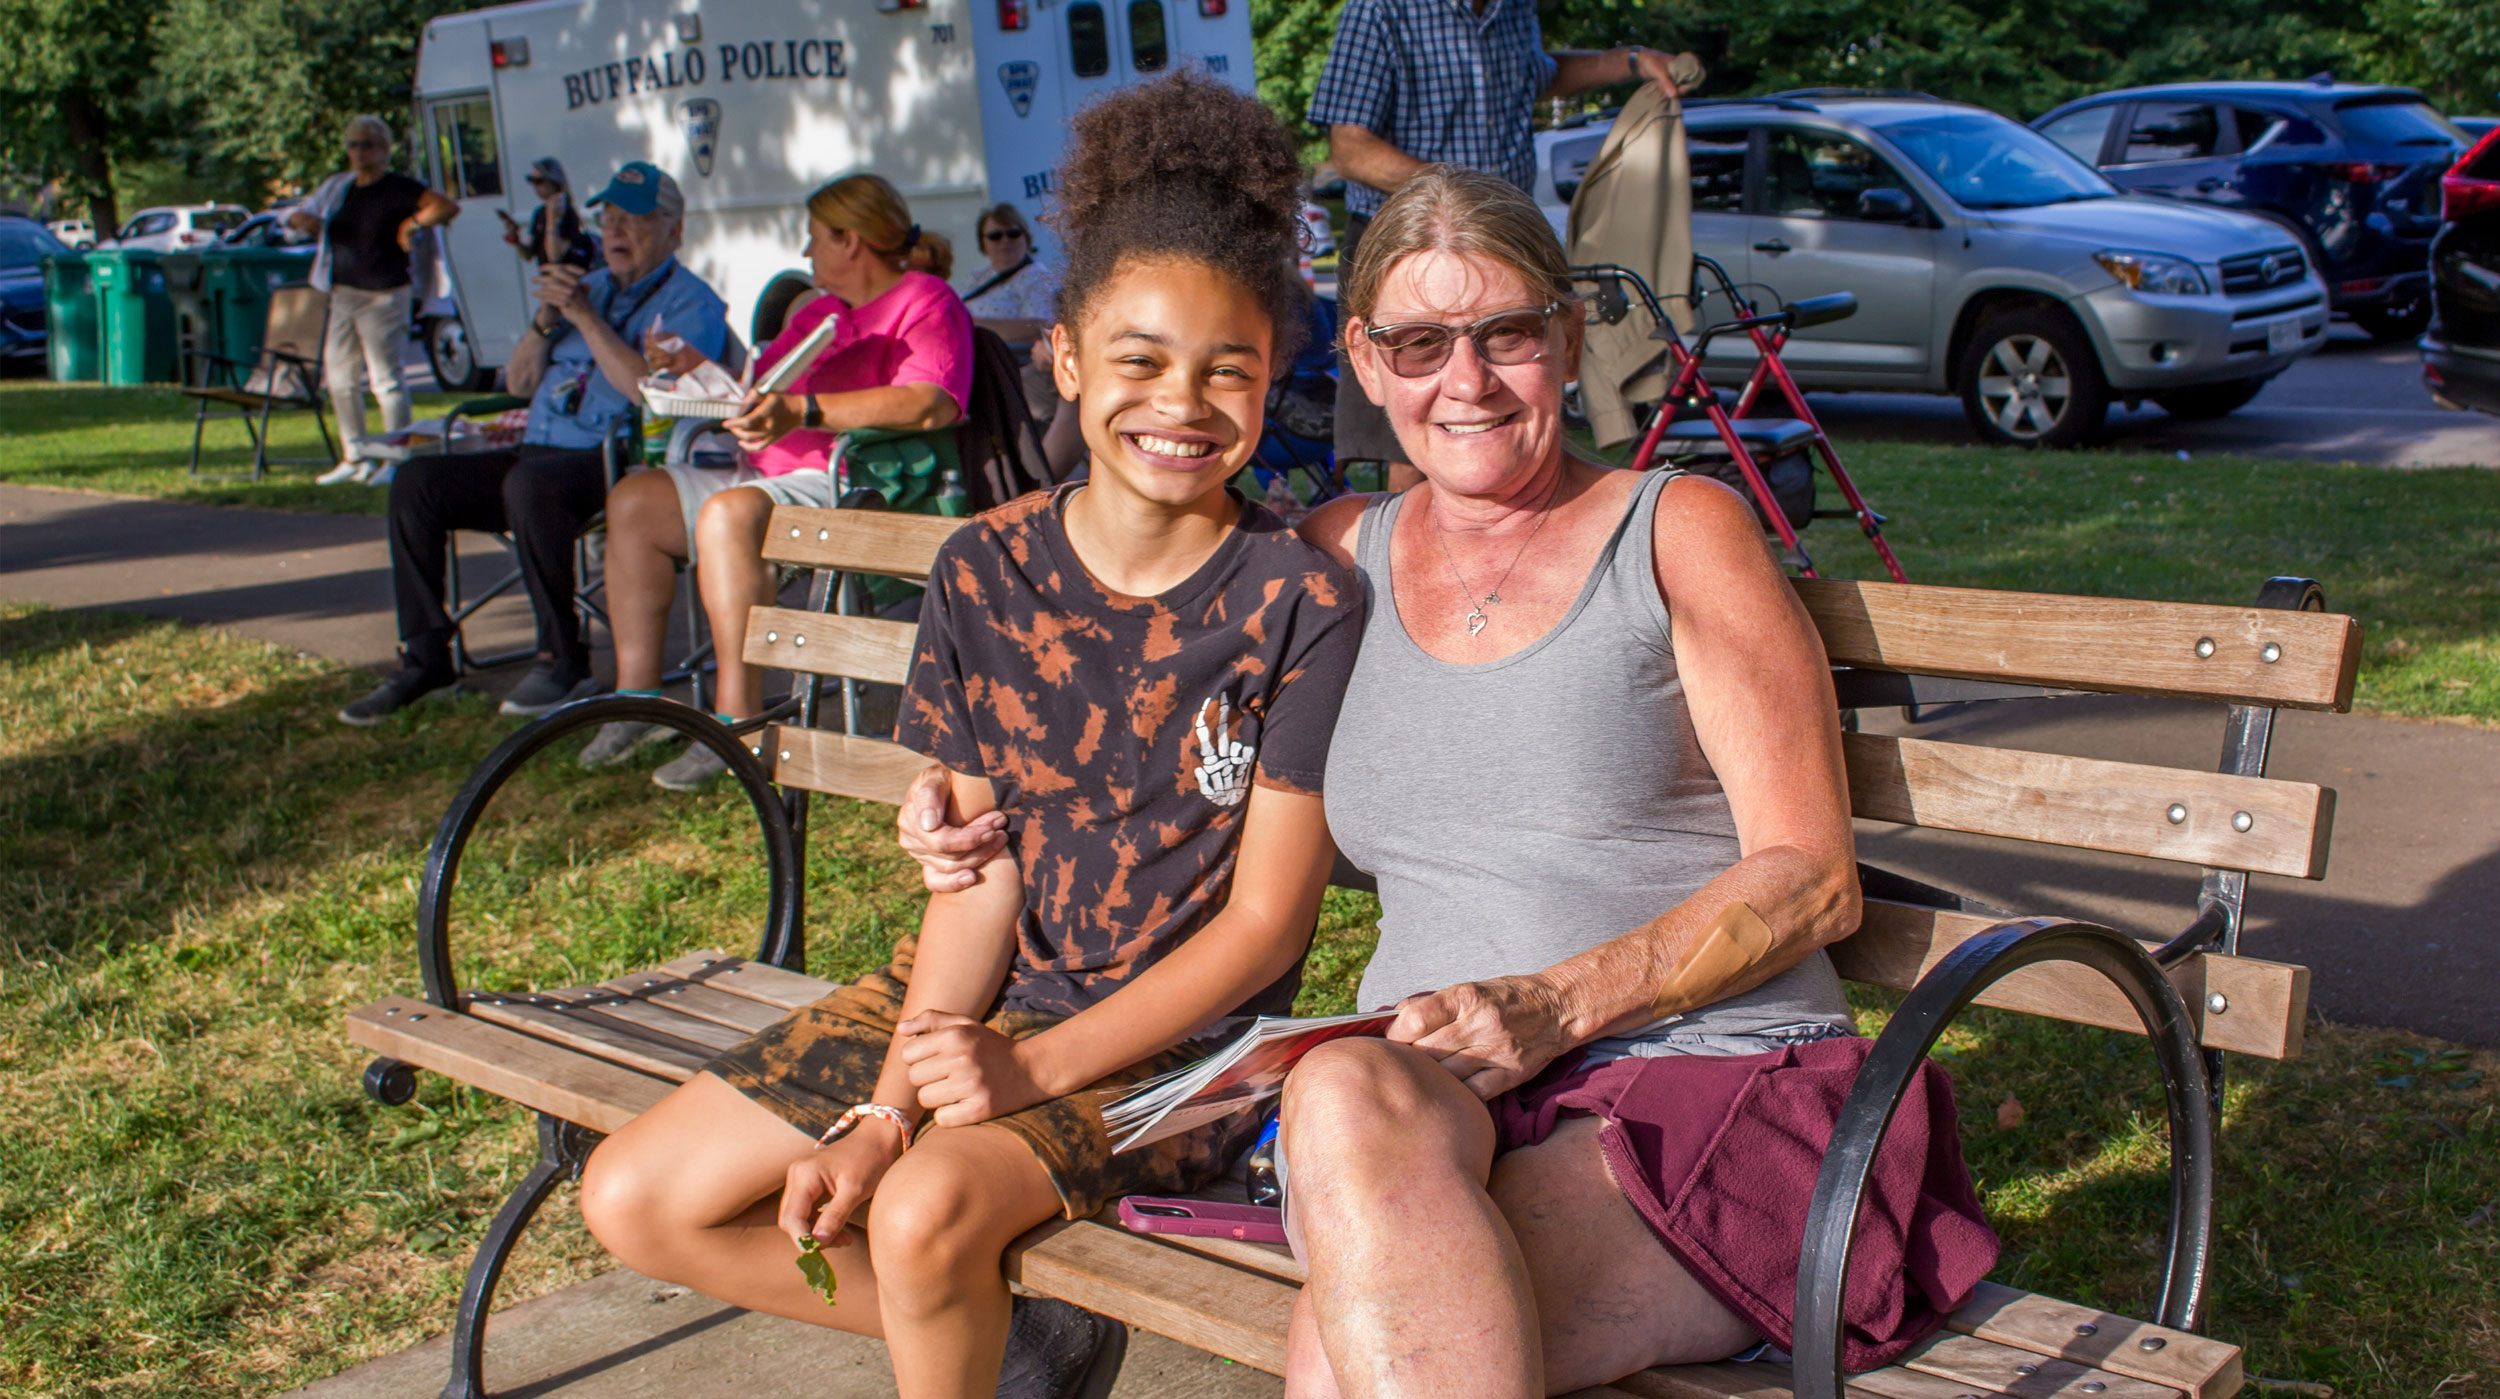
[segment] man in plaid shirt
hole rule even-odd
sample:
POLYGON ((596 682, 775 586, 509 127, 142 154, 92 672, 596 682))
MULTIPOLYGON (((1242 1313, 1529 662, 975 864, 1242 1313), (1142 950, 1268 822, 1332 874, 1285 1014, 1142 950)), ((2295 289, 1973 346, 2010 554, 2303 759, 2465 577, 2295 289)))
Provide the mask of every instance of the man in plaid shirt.
MULTIPOLYGON (((1534 0, 1348 0, 1306 117, 1329 131, 1330 158, 1347 182, 1348 221, 1339 266, 1349 267, 1369 218, 1392 192, 1426 164, 1446 162, 1492 172, 1532 190, 1535 171, 1530 114, 1539 97, 1565 97, 1607 86, 1646 80, 1676 94, 1670 55, 1641 47, 1548 53, 1543 47, 1534 0)), ((1337 459, 1389 462, 1391 489, 1417 481, 1379 408, 1371 404, 1342 364, 1336 435, 1337 459)))

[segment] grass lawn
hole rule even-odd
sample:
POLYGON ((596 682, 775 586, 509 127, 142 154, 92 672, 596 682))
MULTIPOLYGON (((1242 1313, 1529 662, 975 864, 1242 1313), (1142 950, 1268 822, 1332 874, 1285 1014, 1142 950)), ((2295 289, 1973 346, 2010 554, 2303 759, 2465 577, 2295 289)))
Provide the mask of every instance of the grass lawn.
MULTIPOLYGON (((366 487, 322 487, 312 484, 326 464, 270 464, 262 481, 195 479, 188 473, 197 402, 170 388, 113 388, 94 385, 61 385, 41 380, 0 380, 0 483, 65 487, 220 505, 243 505, 319 513, 381 515, 387 493, 366 487)), ((253 453, 245 427, 234 417, 219 418, 213 413, 203 436, 202 473, 249 477, 253 453)), ((272 414, 272 455, 313 458, 324 451, 312 414, 301 410, 272 414)), ((415 395, 414 417, 430 418, 475 395, 415 395)), ((369 425, 380 430, 379 412, 368 405, 369 425)), ((328 428, 334 444, 340 430, 333 420, 328 428)))
MULTIPOLYGON (((0 604, 0 1107, 0 1392, 261 1395, 401 1347, 446 1327, 467 1254, 535 1148, 521 1111, 427 1075, 414 1106, 380 1109, 355 1084, 363 1060, 339 1030, 344 1009, 418 981, 409 936, 422 851, 455 783, 508 728, 479 699, 423 708, 371 733, 329 721, 367 677, 177 624, 0 604)), ((2308 1057, 2286 1065, 2234 1060, 2222 1155, 2211 1330, 2249 1346, 2251 1373, 2367 1396, 2500 1395, 2500 1087, 2493 1058, 2398 1033, 2313 1027, 2308 1057)), ((758 853, 737 798, 662 795, 637 771, 590 773, 554 760, 510 787, 461 889, 463 970, 486 985, 578 983, 699 946, 749 947, 763 900, 758 853)), ((1970 1156, 2009 1248, 1999 1279, 2139 1313, 2151 1305, 2166 1190, 2162 1113, 2149 1057, 2135 1038, 1978 1012, 1950 1040, 1970 1156)), ((889 842, 883 809, 823 800, 810 824, 810 966, 821 976, 860 971, 917 915, 916 883, 889 842)), ((566 1195, 551 1205, 513 1265, 503 1295, 516 1301, 604 1267, 566 1195)), ((1369 899, 1332 891, 1303 1009, 1346 1009, 1376 913, 1369 899)), ((1944 556, 1904 528, 1901 541, 1924 572, 1944 556)), ((1888 1002, 1860 1002, 1871 1029, 1888 1002)))
MULTIPOLYGON (((2358 703, 2365 711, 2500 725, 2500 472, 2467 468, 2408 470, 2214 456, 2187 462, 2160 456, 1855 442, 1843 445, 1844 460, 1876 509, 1891 518, 1888 536, 1913 581, 2229 604, 2248 603, 2265 577, 2288 573, 2320 579, 2332 609, 2358 614, 2368 629, 2358 703)), ((191 408, 174 391, 0 381, 0 481, 293 510, 380 514, 386 497, 379 489, 311 486, 319 466, 276 467, 266 482, 195 483, 187 472, 191 408)), ((1829 576, 1883 578, 1874 553, 1847 522, 1823 521, 1807 532, 1806 542, 1829 576)), ((239 426, 211 426, 220 470, 248 468, 239 426)), ((278 434, 286 451, 317 450, 309 417, 297 413, 278 434)), ((440 413, 454 398, 420 398, 418 417, 440 413)), ((1826 480, 1823 504, 1840 503, 1826 480)))

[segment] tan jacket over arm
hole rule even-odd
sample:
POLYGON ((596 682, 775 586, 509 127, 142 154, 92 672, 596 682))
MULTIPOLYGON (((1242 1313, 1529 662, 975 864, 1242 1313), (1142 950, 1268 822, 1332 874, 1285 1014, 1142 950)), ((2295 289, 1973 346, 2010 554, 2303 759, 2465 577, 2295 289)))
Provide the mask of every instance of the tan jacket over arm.
MULTIPOLYGON (((1689 294, 1692 263, 1691 180, 1681 103, 1646 83, 1627 104, 1583 178, 1572 202, 1566 247, 1573 266, 1612 262, 1638 272, 1658 294, 1679 331, 1690 334, 1698 323, 1689 294)), ((1635 435, 1629 401, 1660 399, 1667 388, 1665 345, 1649 337, 1653 323, 1635 296, 1628 317, 1612 326, 1589 321, 1580 383, 1597 444, 1610 447, 1635 435)))

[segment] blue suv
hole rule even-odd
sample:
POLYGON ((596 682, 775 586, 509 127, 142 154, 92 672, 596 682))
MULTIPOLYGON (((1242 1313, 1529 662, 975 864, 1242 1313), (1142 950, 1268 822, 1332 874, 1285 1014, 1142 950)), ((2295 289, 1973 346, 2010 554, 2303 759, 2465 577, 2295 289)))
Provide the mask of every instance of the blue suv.
POLYGON ((2440 179, 2472 142, 2413 89, 2338 83, 2322 75, 2304 82, 2222 82, 2153 86, 2099 94, 2055 109, 2031 123, 2036 130, 2100 171, 2122 190, 2208 203, 2271 220, 2293 234, 2326 281, 2332 305, 2378 339, 2409 339, 2422 333, 2429 318, 2427 251, 2440 226, 2440 179))

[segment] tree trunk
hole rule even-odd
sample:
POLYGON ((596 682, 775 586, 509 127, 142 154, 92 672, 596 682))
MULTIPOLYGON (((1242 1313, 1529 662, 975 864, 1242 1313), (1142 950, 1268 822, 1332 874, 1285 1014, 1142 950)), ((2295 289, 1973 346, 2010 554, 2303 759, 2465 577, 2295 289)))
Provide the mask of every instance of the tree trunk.
POLYGON ((106 120, 89 94, 77 92, 65 95, 60 108, 63 123, 70 136, 73 163, 88 196, 91 220, 99 243, 110 240, 122 227, 112 177, 112 161, 106 120))

